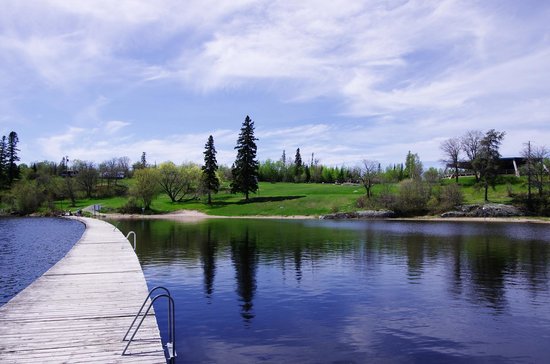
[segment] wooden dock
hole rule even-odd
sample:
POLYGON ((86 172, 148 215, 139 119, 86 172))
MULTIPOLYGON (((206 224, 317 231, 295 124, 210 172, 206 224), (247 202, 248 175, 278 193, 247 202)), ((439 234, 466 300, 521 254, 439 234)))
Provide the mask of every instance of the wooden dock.
POLYGON ((126 343, 121 340, 148 293, 148 289, 138 260, 130 244, 120 232, 104 221, 87 218, 77 218, 87 225, 82 237, 64 258, 33 283, 0 308, 0 363, 166 363, 155 315, 148 316, 125 356, 121 355, 126 343))

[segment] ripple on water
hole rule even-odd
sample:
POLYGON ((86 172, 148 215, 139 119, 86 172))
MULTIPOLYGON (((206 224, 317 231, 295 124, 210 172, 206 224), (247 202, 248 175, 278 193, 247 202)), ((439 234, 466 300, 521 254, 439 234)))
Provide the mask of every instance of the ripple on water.
POLYGON ((85 228, 83 224, 72 220, 56 218, 0 218, 0 305, 4 304, 39 277, 64 256, 79 239, 83 233, 85 228))

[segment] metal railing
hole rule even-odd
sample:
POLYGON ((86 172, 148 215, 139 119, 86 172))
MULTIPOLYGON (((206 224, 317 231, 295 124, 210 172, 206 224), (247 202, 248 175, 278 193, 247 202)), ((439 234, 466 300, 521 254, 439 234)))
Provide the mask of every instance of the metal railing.
POLYGON ((135 252, 136 248, 136 233, 134 231, 130 231, 126 236, 126 240, 127 238, 129 241, 129 236, 132 235, 133 235, 133 248, 135 252))
POLYGON ((166 345, 169 363, 173 363, 177 355, 175 345, 175 306, 174 301, 168 289, 161 286, 157 286, 150 291, 123 338, 123 341, 128 341, 128 342, 121 355, 126 355, 127 350, 141 326, 145 318, 148 314, 154 303, 158 299, 167 298, 168 302, 168 313, 169 335, 169 340, 166 345), (129 340, 126 338, 132 329, 137 319, 141 314, 148 300, 156 290, 162 290, 166 293, 159 294, 152 298, 150 303, 129 340))

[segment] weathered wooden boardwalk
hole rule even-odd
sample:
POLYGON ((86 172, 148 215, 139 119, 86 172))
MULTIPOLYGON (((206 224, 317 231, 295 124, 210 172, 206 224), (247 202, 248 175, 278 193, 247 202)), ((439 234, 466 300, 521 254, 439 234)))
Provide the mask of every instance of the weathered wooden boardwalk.
POLYGON ((121 233, 106 222, 88 218, 77 218, 86 224, 86 229, 82 237, 64 258, 28 287, 0 308, 0 363, 88 363, 166 363, 155 316, 148 316, 125 356, 121 356, 125 344, 122 338, 148 293, 146 282, 138 260, 130 244, 121 233))

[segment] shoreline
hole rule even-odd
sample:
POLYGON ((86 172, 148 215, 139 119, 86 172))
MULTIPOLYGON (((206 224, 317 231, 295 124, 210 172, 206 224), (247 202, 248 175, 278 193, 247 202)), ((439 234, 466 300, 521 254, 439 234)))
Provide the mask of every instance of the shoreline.
POLYGON ((151 215, 133 214, 126 214, 114 213, 100 214, 102 217, 120 219, 138 220, 141 219, 149 219, 153 220, 158 219, 162 219, 184 221, 200 221, 208 219, 302 219, 317 219, 318 217, 314 215, 297 215, 285 216, 271 215, 267 216, 259 215, 235 216, 231 216, 209 215, 199 211, 193 210, 178 210, 178 211, 162 214, 151 215))
MULTIPOLYGON (((181 210, 164 214, 151 215, 133 214, 124 214, 116 213, 100 214, 101 217, 106 218, 120 219, 139 220, 141 219, 148 220, 162 219, 189 222, 196 222, 208 219, 268 219, 301 220, 309 220, 318 219, 318 216, 312 215, 303 215, 281 216, 276 215, 264 216, 260 215, 238 216, 228 216, 210 215, 194 210, 181 210)), ((340 219, 343 220, 362 220, 407 221, 444 222, 479 222, 502 223, 525 223, 550 224, 550 220, 545 220, 541 217, 451 217, 445 218, 437 216, 419 216, 415 217, 409 217, 361 219, 340 219)))

